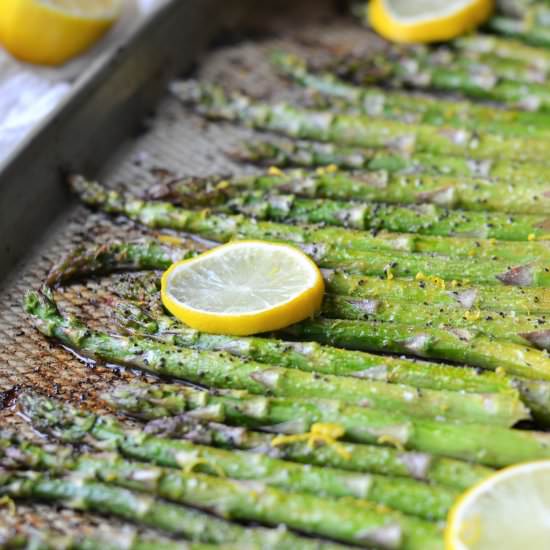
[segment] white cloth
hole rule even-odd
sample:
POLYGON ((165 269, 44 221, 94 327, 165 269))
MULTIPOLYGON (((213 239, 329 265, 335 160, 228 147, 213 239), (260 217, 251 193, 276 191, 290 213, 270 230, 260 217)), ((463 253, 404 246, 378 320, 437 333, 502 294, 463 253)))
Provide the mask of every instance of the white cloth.
POLYGON ((34 128, 59 106, 62 101, 70 91, 73 84, 96 57, 106 53, 122 41, 141 23, 142 19, 168 0, 125 0, 124 12, 119 22, 101 41, 88 52, 59 68, 36 67, 28 64, 18 62, 12 58, 0 47, 0 166, 34 128))

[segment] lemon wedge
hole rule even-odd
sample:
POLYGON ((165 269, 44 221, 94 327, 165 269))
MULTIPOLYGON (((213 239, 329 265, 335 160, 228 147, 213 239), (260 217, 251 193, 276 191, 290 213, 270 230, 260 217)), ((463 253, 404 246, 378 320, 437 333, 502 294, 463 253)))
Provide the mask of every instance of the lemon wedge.
POLYGON ((445 535, 445 550, 516 550, 524 548, 531 550, 545 550, 550 547, 550 461, 542 461, 521 464, 504 469, 484 480, 465 493, 456 503, 450 512, 445 535))
POLYGON ((368 18, 371 25, 379 34, 391 41, 406 43, 424 43, 449 40, 471 30, 486 20, 494 10, 494 0, 371 0, 368 6, 368 18))
POLYGON ((193 328, 206 332, 236 335, 249 335, 283 328, 313 315, 320 307, 324 292, 323 278, 317 266, 301 251, 291 246, 260 241, 241 241, 223 245, 194 258, 175 263, 162 275, 161 296, 164 306, 177 318, 193 328))
POLYGON ((122 4, 120 0, 3 0, 0 12, 0 39, 5 48, 18 59, 37 64, 56 65, 61 64, 88 48, 112 26, 120 14, 122 4))

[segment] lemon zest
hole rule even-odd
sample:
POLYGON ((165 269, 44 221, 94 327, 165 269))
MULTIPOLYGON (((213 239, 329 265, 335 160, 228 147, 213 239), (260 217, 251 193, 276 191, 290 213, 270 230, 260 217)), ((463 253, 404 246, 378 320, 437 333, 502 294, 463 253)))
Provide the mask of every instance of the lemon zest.
POLYGON ((322 443, 333 448, 340 456, 346 460, 351 460, 351 453, 341 444, 337 440, 345 434, 344 428, 338 424, 330 423, 314 423, 311 427, 310 431, 302 434, 280 435, 275 437, 271 442, 272 446, 277 446, 297 442, 306 441, 310 448, 314 448, 317 443, 322 443))
POLYGON ((283 176, 284 174, 284 172, 280 169, 278 167, 272 166, 268 168, 268 175, 273 176, 283 176))
POLYGON ((225 189, 226 188, 230 186, 229 181, 225 180, 222 180, 216 184, 216 189, 221 190, 225 189))
POLYGON ((450 283, 452 288, 456 288, 459 284, 459 282, 458 281, 453 279, 450 283))
POLYGON ((534 241, 536 239, 536 235, 534 233, 530 233, 527 238, 529 242, 530 241, 534 241))
POLYGON ((505 377, 507 374, 506 370, 501 366, 500 366, 495 369, 495 371, 496 375, 500 377, 505 377))
POLYGON ((377 443, 382 445, 383 444, 388 443, 392 445, 400 451, 403 452, 405 451, 405 448, 402 442, 397 438, 391 435, 387 434, 381 436, 377 439, 377 443))
POLYGON ((326 173, 333 173, 338 171, 338 166, 334 164, 331 164, 327 166, 325 170, 326 170, 326 173))
POLYGON ((481 315, 481 311, 479 310, 466 310, 464 314, 464 318, 468 321, 475 321, 479 319, 481 315))
POLYGON ((219 477, 226 477, 225 471, 219 466, 215 464, 211 463, 205 459, 198 457, 188 463, 183 469, 184 473, 188 474, 193 473, 195 467, 202 464, 207 466, 211 468, 216 472, 219 477))
POLYGON ((444 290, 446 288, 446 284, 444 280, 442 278, 435 276, 427 276, 422 273, 423 272, 418 272, 415 277, 416 280, 429 282, 435 286, 444 290))
POLYGON ((157 236, 160 242, 172 245, 180 245, 184 243, 184 240, 178 237, 170 235, 163 235, 165 234, 157 236))
POLYGON ((386 274, 387 280, 391 280, 390 281, 394 279, 394 275, 391 270, 391 268, 389 268, 386 270, 386 274))

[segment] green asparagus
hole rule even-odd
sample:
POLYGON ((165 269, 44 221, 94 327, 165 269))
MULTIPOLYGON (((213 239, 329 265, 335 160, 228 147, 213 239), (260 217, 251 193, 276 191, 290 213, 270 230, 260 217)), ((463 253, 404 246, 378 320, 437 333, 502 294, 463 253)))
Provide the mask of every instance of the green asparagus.
MULTIPOLYGON (((292 226, 270 222, 259 222, 240 216, 211 215, 208 211, 196 211, 186 210, 165 202, 139 200, 114 191, 109 191, 97 184, 76 177, 71 180, 72 188, 86 204, 100 208, 109 213, 123 214, 150 227, 157 228, 161 227, 196 233, 203 237, 223 241, 236 238, 255 238, 294 243, 302 247, 321 267, 337 268, 365 274, 387 276, 390 272, 397 277, 413 277, 419 273, 437 276, 447 280, 460 280, 465 277, 474 282, 486 284, 502 284, 520 286, 548 286, 550 282, 550 270, 545 265, 528 261, 519 265, 492 257, 483 262, 469 257, 455 259, 431 254, 413 254, 408 252, 422 248, 429 239, 413 235, 356 233, 340 228, 323 228, 292 226)), ((447 241, 431 236, 429 250, 434 251, 453 253, 462 245, 461 251, 468 254, 478 248, 475 241, 457 238, 447 241)), ((495 253, 505 250, 511 244, 509 253, 514 255, 516 244, 486 241, 485 248, 495 253)), ((543 242, 526 244, 543 246, 543 242)))
MULTIPOLYGON (((293 493, 306 493, 324 497, 340 498, 345 497, 348 505, 359 507, 368 502, 387 506, 395 510, 431 521, 445 519, 452 504, 460 492, 442 486, 430 485, 416 480, 353 472, 334 468, 306 465, 243 451, 222 449, 198 444, 186 440, 178 442, 177 467, 189 473, 194 472, 238 480, 253 481, 293 493)), ((6 462, 9 466, 14 463, 35 469, 52 469, 52 462, 59 471, 101 471, 102 480, 110 481, 109 467, 105 465, 118 461, 116 455, 109 461, 102 457, 98 458, 84 456, 70 457, 63 456, 64 448, 47 449, 11 438, 5 442, 7 460, 3 460, 0 453, 0 464, 6 462)), ((173 475, 166 469, 166 476, 173 475)), ((129 488, 141 489, 140 485, 129 488)), ((129 463, 119 462, 123 467, 129 463)))
MULTIPOLYGON (((350 349, 390 353, 401 353, 422 358, 438 359, 480 367, 485 369, 503 371, 511 375, 529 379, 550 381, 550 360, 546 352, 502 340, 496 340, 466 329, 443 329, 412 326, 396 322, 391 323, 326 319, 307 320, 283 330, 284 335, 301 340, 312 340, 325 344, 350 349)), ((539 335, 523 335, 534 340, 539 337, 543 339, 549 337, 545 330, 539 335)))
POLYGON ((411 450, 476 462, 489 466, 501 467, 519 462, 550 457, 550 435, 545 433, 501 428, 493 426, 470 424, 455 424, 423 419, 412 419, 370 409, 360 408, 333 401, 293 400, 245 395, 241 392, 208 392, 180 386, 169 386, 134 385, 116 388, 104 397, 116 409, 148 420, 180 414, 196 408, 208 415, 209 407, 222 408, 227 423, 256 428, 277 433, 300 434, 310 431, 314 423, 335 423, 343 429, 345 440, 361 443, 395 446, 401 450, 411 450))
POLYGON ((341 146, 337 144, 298 140, 288 141, 259 139, 254 141, 247 141, 231 151, 231 156, 238 160, 252 162, 272 166, 291 167, 300 166, 304 167, 327 166, 349 169, 362 169, 370 171, 385 171, 389 173, 412 174, 427 173, 459 177, 488 178, 503 180, 507 183, 519 183, 523 185, 530 185, 547 181, 546 165, 539 163, 523 163, 495 160, 476 161, 461 157, 443 156, 419 153, 411 155, 394 150, 382 149, 371 149, 341 146))
POLYGON ((373 355, 368 353, 323 346, 315 342, 297 342, 255 337, 234 337, 201 333, 187 327, 162 314, 152 317, 140 308, 128 302, 124 302, 116 306, 117 320, 125 330, 152 336, 156 339, 182 346, 205 350, 225 351, 244 359, 312 372, 377 380, 428 389, 484 393, 502 392, 519 394, 537 421, 545 425, 550 424, 550 383, 513 378, 500 374, 394 357, 373 355))
POLYGON ((334 141, 342 144, 366 147, 382 147, 399 148, 409 153, 432 153, 440 155, 463 156, 478 159, 506 158, 511 160, 547 162, 546 141, 532 138, 507 138, 486 133, 477 135, 464 129, 457 129, 420 124, 412 125, 399 121, 353 114, 341 114, 304 109, 281 103, 272 105, 253 100, 246 96, 238 94, 227 95, 219 88, 188 81, 176 81, 171 86, 172 93, 185 103, 194 105, 198 112, 210 118, 241 122, 258 129, 275 131, 292 137, 312 139, 320 141, 334 141))
POLYGON ((550 32, 548 29, 548 22, 550 15, 550 8, 544 3, 539 3, 535 2, 526 7, 513 5, 513 9, 504 10, 503 16, 498 14, 489 19, 487 23, 488 28, 494 32, 510 37, 515 38, 532 45, 546 48, 550 47, 550 32))
MULTIPOLYGON (((500 109, 464 101, 454 101, 385 90, 378 88, 353 86, 330 73, 316 73, 309 70, 305 60, 293 55, 278 52, 272 57, 279 71, 308 89, 318 92, 332 99, 329 107, 333 107, 334 100, 343 102, 342 107, 356 109, 369 116, 382 116, 407 122, 464 128, 476 131, 491 132, 507 136, 517 136, 522 137, 540 134, 547 135, 550 128, 550 118, 544 114, 500 109)), ((513 67, 514 74, 518 74, 517 67, 513 67)))
POLYGON ((262 549, 287 550, 294 550, 298 548, 306 550, 338 550, 338 545, 325 544, 296 536, 279 529, 273 529, 245 527, 222 520, 200 511, 165 502, 152 496, 103 483, 83 480, 81 476, 54 478, 35 472, 19 473, 0 469, 0 494, 15 499, 37 500, 56 504, 72 509, 90 511, 107 514, 145 526, 154 528, 170 535, 188 538, 200 542, 224 544, 234 544, 243 549, 259 545, 262 549))
MULTIPOLYGON (((346 500, 325 498, 299 493, 287 493, 259 484, 253 485, 241 482, 171 469, 165 470, 158 467, 111 458, 104 459, 88 457, 88 476, 109 483, 83 482, 81 477, 73 481, 69 479, 47 479, 35 474, 17 474, 0 471, 0 493, 15 498, 33 497, 56 502, 75 507, 85 507, 90 493, 102 501, 113 497, 112 510, 118 504, 124 514, 129 508, 144 523, 166 523, 168 528, 175 528, 184 533, 185 526, 173 525, 182 504, 190 505, 230 519, 255 521, 274 526, 283 524, 315 536, 325 536, 341 542, 392 550, 434 550, 443 548, 440 530, 434 524, 365 502, 356 506, 346 505, 346 500), (112 484, 140 491, 135 493, 113 488, 112 484), (178 504, 162 504, 155 500, 156 496, 178 504), (129 502, 121 500, 123 494, 129 502), (75 485, 82 487, 77 491, 75 485)), ((296 548, 307 548, 307 541, 302 547, 298 541, 296 548)), ((76 475, 85 475, 85 469, 79 470, 76 475)))
POLYGON ((470 422, 485 422, 489 424, 509 426, 528 416, 528 412, 519 399, 503 394, 459 394, 455 392, 428 390, 418 391, 410 386, 394 385, 372 380, 355 380, 345 377, 327 375, 320 377, 312 373, 249 361, 244 361, 225 352, 212 352, 182 348, 153 341, 147 338, 114 336, 98 331, 93 331, 75 319, 61 316, 50 292, 45 288, 41 294, 30 292, 26 298, 25 307, 37 329, 86 357, 137 368, 154 374, 212 386, 246 390, 253 393, 302 397, 338 398, 359 404, 367 402, 370 406, 426 417, 442 417, 470 422))
MULTIPOLYGON (((216 438, 207 436, 202 426, 214 426, 211 422, 225 422, 223 406, 219 404, 209 408, 207 404, 203 409, 197 401, 198 408, 182 416, 159 419, 147 425, 145 432, 127 429, 112 417, 93 414, 36 394, 27 393, 22 396, 20 403, 23 412, 35 428, 62 441, 77 444, 85 442, 97 448, 115 450, 127 457, 167 467, 179 467, 177 456, 181 449, 178 441, 153 435, 159 431, 169 437, 182 433, 182 422, 191 422, 198 426, 195 434, 200 443, 225 447, 233 446, 271 456, 322 466, 330 466, 357 472, 369 472, 384 475, 406 477, 439 484, 458 489, 466 489, 491 474, 492 470, 486 467, 416 452, 406 452, 388 447, 356 444, 338 441, 338 447, 325 439, 318 438, 313 446, 306 442, 281 442, 272 446, 273 435, 250 431, 242 427, 232 427, 216 424, 216 438)), ((203 398, 203 393, 195 393, 196 398, 203 398)), ((186 437, 193 437, 188 432, 186 437)))

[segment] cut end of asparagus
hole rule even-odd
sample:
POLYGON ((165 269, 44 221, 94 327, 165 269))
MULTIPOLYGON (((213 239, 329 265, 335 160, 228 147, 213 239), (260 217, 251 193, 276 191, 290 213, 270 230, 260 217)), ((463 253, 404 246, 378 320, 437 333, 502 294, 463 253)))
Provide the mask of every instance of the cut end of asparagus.
POLYGON ((501 275, 496 277, 503 283, 508 285, 519 286, 529 286, 533 284, 534 277, 533 270, 532 266, 528 265, 523 265, 510 268, 510 269, 501 275))
POLYGON ((542 349, 550 350, 550 330, 542 330, 540 331, 536 331, 525 333, 519 334, 537 348, 542 349))

